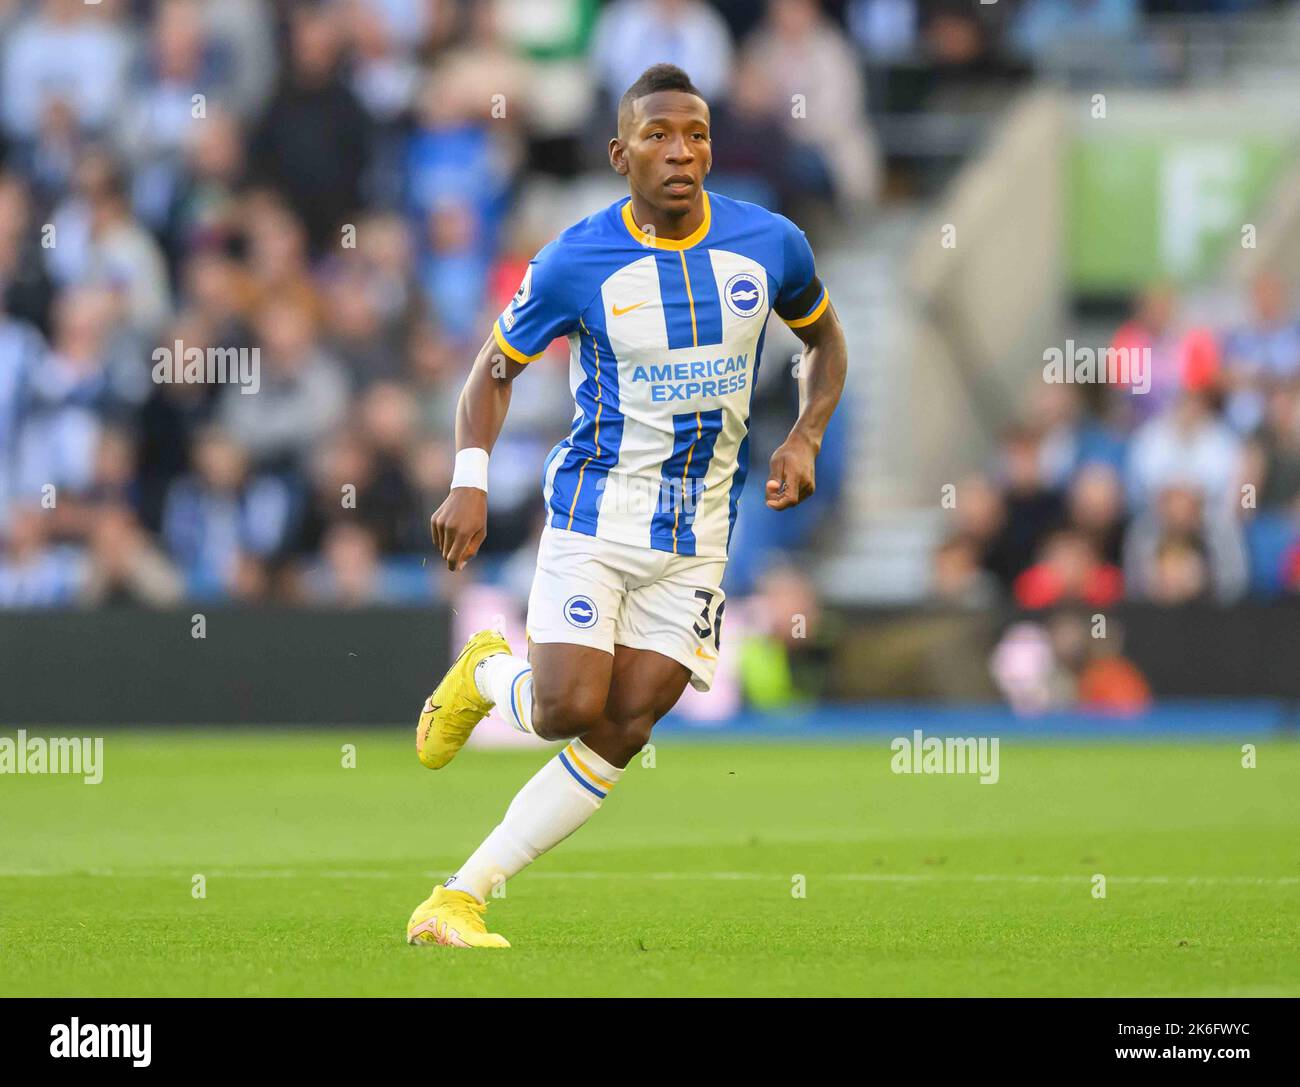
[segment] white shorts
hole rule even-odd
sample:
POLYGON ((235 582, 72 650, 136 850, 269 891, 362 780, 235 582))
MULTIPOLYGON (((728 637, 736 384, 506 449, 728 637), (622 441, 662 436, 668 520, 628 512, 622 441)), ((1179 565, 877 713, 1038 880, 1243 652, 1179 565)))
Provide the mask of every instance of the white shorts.
POLYGON ((706 692, 712 683, 720 646, 725 595, 720 587, 727 560, 688 556, 608 541, 589 535, 548 526, 543 530, 529 602, 526 627, 529 640, 538 643, 560 642, 590 646, 613 654, 615 645, 653 651, 680 662, 691 671, 691 685, 706 692))

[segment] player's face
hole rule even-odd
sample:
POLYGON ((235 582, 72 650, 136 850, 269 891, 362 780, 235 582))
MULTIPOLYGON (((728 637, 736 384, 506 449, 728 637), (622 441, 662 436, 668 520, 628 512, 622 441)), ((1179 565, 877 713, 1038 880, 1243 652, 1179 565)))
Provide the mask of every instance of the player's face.
POLYGON ((628 177, 631 188, 648 204, 672 215, 684 214, 699 201, 703 180, 712 165, 708 105, 696 95, 678 91, 660 91, 637 99, 632 105, 627 123, 619 138, 611 142, 611 161, 618 172, 628 177))

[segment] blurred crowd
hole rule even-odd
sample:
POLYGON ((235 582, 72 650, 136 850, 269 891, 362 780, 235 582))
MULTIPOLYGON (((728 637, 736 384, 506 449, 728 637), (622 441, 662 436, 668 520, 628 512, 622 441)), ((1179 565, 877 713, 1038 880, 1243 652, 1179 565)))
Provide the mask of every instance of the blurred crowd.
POLYGON ((1200 324, 1169 288, 1158 285, 1140 295, 1133 313, 1105 347, 1149 362, 1149 390, 1121 384, 1038 383, 1020 421, 1006 432, 990 470, 957 485, 956 526, 937 552, 932 589, 939 599, 976 607, 1007 598, 1028 611, 1065 605, 1099 610, 1126 599, 1169 605, 1300 593, 1300 314, 1280 280, 1264 274, 1254 283, 1241 319, 1216 328, 1200 324))
MULTIPOLYGON (((680 63, 712 102, 717 133, 711 188, 792 214, 811 233, 867 212, 886 185, 876 91, 919 108, 941 72, 1013 64, 1073 35, 1122 35, 1163 4, 1130 0, 1022 0, 991 5, 936 0, 185 0, 0 0, 0 608, 217 600, 363 603, 429 600, 446 592, 428 552, 427 521, 449 484, 454 404, 470 361, 533 254, 560 229, 626 191, 604 162, 618 96, 650 61, 680 63), (158 378, 157 352, 252 351, 259 350, 259 387, 158 378)), ((1103 599, 1120 584, 1158 598, 1238 592, 1255 567, 1242 558, 1244 515, 1227 519, 1210 498, 1166 487, 1169 451, 1189 428, 1275 464, 1259 514, 1281 502, 1293 447, 1281 445, 1286 403, 1268 399, 1248 433, 1195 390, 1131 440, 1136 469, 1078 452, 1102 427, 1065 391, 1051 388, 985 488, 983 519, 973 489, 968 528, 941 555, 943 593, 967 598, 1001 583, 1029 602, 1058 591, 1054 578, 1103 599)), ((538 475, 546 450, 565 433, 572 408, 562 344, 529 372, 492 462, 492 515, 477 577, 524 580, 541 518, 538 475)), ((819 509, 773 523, 751 497, 743 504, 732 588, 758 587, 768 554, 797 553, 839 493, 845 442, 832 431, 819 468, 819 509)), ((796 409, 796 385, 774 364, 754 394, 755 458, 777 445, 796 409)), ((774 328, 768 353, 797 352, 798 343, 774 328)), ((1207 12, 1260 6, 1244 0, 1205 0, 1207 12)), ((1164 344, 1156 312, 1137 318, 1164 344)), ((1231 350, 1224 371, 1245 365, 1231 350)))
MULTIPOLYGON (((847 29, 810 0, 711 5, 687 0, 460 0, 157 0, 152 3, 0 0, 0 608, 131 602, 162 606, 183 599, 361 604, 430 600, 446 590, 429 555, 427 522, 449 485, 455 401, 471 360, 534 253, 562 228, 627 191, 604 161, 618 96, 650 61, 675 60, 692 72, 729 136, 719 143, 711 188, 797 214, 862 209, 874 198, 877 171, 857 49, 847 29), (258 386, 160 377, 158 359, 258 350, 258 386), (792 123, 788 102, 796 84, 835 125, 792 123)), ((509 578, 526 560, 541 523, 540 470, 547 449, 566 433, 572 410, 563 342, 530 368, 492 462, 492 518, 477 576, 509 578)), ((775 365, 755 397, 755 426, 794 416, 796 388, 775 365)), ((776 334, 770 351, 798 350, 776 334)))

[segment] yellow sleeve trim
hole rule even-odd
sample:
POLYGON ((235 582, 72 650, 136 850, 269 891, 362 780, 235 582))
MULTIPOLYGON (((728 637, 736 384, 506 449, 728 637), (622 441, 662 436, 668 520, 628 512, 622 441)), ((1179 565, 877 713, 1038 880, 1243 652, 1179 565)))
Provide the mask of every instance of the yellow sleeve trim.
POLYGON ((822 298, 810 313, 801 318, 785 321, 791 329, 808 326, 818 320, 829 304, 829 295, 828 291, 823 290, 822 298))
POLYGON ((510 344, 505 338, 500 329, 498 321, 493 323, 493 331, 496 342, 501 349, 509 358, 518 363, 525 364, 540 358, 544 351, 531 356, 525 355, 510 344))

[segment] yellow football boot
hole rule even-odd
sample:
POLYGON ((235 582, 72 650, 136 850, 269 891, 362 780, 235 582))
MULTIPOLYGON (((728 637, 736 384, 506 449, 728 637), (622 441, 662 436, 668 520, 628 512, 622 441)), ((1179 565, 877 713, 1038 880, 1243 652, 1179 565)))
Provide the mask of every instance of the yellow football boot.
POLYGON ((509 942, 501 935, 487 931, 484 918, 487 906, 467 892, 446 889, 442 884, 434 888, 430 897, 417 907, 407 925, 407 940, 410 945, 433 945, 467 948, 510 948, 509 942))
POLYGON ((417 727, 417 754, 422 764, 431 769, 439 769, 449 763, 464 745, 475 727, 491 710, 493 704, 481 698, 474 680, 474 671, 479 662, 491 654, 511 652, 506 639, 496 630, 484 630, 476 633, 469 639, 461 653, 425 703, 417 727))

